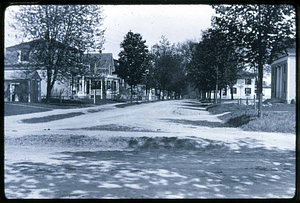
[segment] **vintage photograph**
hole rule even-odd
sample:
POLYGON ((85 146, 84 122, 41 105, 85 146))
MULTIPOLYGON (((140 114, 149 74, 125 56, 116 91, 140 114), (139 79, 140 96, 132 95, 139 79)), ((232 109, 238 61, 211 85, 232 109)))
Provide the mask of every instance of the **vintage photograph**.
POLYGON ((296 195, 296 9, 294 5, 284 4, 196 4, 174 5, 169 4, 153 5, 11 5, 5 9, 4 50, 4 194, 7 199, 291 199, 296 195))

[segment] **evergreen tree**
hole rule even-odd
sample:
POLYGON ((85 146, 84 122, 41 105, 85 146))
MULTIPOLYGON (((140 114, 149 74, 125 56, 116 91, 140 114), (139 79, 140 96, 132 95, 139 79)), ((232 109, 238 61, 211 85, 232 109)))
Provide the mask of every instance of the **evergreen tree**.
POLYGON ((119 54, 119 69, 117 70, 117 74, 122 78, 130 85, 131 89, 131 103, 132 101, 133 87, 134 87, 139 84, 142 83, 143 78, 143 74, 144 74, 147 67, 147 63, 148 51, 146 44, 145 45, 146 41, 142 39, 142 36, 138 33, 134 33, 131 31, 129 31, 124 38, 123 42, 121 42, 121 46, 120 44, 122 50, 119 54))

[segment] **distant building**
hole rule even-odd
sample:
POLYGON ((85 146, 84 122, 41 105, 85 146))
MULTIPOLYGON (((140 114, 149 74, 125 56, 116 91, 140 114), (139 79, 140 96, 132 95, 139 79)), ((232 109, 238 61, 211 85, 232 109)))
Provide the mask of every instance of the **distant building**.
MULTIPOLYGON (((227 88, 222 90, 222 99, 231 99, 231 94, 233 94, 233 98, 236 99, 253 99, 255 95, 256 100, 257 98, 257 85, 256 74, 252 72, 245 71, 241 71, 238 75, 238 78, 236 83, 232 88, 232 89, 228 86, 227 88)), ((267 81, 269 76, 269 75, 265 73, 264 75, 263 88, 263 100, 272 98, 271 97, 271 91, 270 86, 267 81)), ((212 92, 211 99, 215 98, 214 97, 214 94, 212 92)), ((220 97, 218 91, 218 98, 220 97)))
MULTIPOLYGON (((253 99, 254 95, 256 95, 255 76, 257 76, 253 73, 245 71, 244 71, 239 74, 239 77, 236 84, 233 86, 232 91, 234 99, 240 98, 243 99, 253 99)), ((230 99, 231 97, 231 91, 229 87, 228 86, 227 93, 224 90, 223 97, 223 98, 227 98, 230 99)))
MULTIPOLYGON (((93 98, 95 94, 102 99, 106 98, 110 99, 116 96, 119 92, 119 78, 113 73, 115 70, 115 66, 113 57, 111 53, 84 54, 73 48, 69 48, 76 53, 82 55, 82 61, 84 64, 86 71, 83 73, 76 72, 76 67, 72 67, 74 70, 70 76, 61 80, 56 81, 52 90, 52 97, 77 98, 93 98)), ((38 88, 35 88, 40 92, 36 93, 39 95, 38 99, 30 99, 31 102, 41 101, 41 99, 46 97, 47 87, 46 71, 43 67, 43 64, 36 64, 31 55, 34 51, 33 46, 40 42, 40 39, 5 48, 5 71, 6 73, 4 79, 7 85, 9 81, 12 81, 10 77, 14 71, 14 75, 23 70, 23 74, 19 74, 18 79, 28 80, 27 76, 24 75, 25 71, 30 72, 35 71, 39 78, 36 78, 38 88)), ((16 88, 18 89, 24 84, 22 83, 16 88)), ((33 87, 34 83, 30 86, 33 87)))
POLYGON ((72 91, 72 95, 75 95, 80 98, 84 97, 87 98, 93 98, 95 94, 102 99, 112 99, 119 95, 119 90, 120 78, 115 74, 112 73, 115 72, 115 61, 113 57, 112 53, 92 53, 84 55, 84 63, 87 67, 88 70, 86 74, 82 75, 79 75, 72 79, 70 86, 72 91))
POLYGON ((296 56, 295 49, 288 49, 286 54, 283 54, 278 57, 271 65, 272 70, 271 71, 271 90, 272 88, 271 95, 272 99, 278 99, 286 101, 290 103, 291 101, 296 99, 296 56))

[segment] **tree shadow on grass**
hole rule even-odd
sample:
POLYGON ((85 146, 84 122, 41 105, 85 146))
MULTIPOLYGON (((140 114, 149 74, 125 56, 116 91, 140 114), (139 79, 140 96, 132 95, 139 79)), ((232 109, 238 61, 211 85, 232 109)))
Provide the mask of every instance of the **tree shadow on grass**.
POLYGON ((183 109, 193 110, 200 111, 207 111, 204 109, 199 109, 186 107, 180 107, 183 109))
POLYGON ((198 126, 213 127, 211 128, 218 127, 232 127, 231 125, 224 123, 218 122, 214 122, 202 120, 196 120, 198 121, 183 119, 160 119, 164 121, 171 122, 181 124, 194 126, 198 126))
POLYGON ((257 116, 253 115, 245 114, 243 115, 231 118, 228 119, 225 123, 225 125, 233 127, 240 127, 244 125, 249 123, 251 121, 257 118, 257 116))

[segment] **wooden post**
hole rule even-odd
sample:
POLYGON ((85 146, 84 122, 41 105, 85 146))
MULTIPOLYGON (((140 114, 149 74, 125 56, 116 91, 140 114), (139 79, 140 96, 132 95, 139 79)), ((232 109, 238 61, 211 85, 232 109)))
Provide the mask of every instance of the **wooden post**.
POLYGON ((254 94, 254 108, 256 111, 256 99, 254 94))

